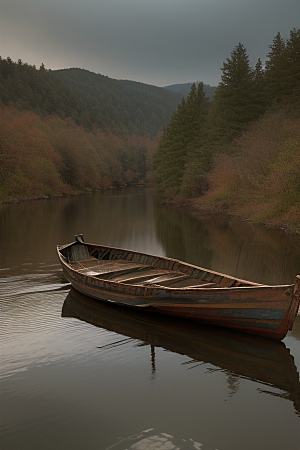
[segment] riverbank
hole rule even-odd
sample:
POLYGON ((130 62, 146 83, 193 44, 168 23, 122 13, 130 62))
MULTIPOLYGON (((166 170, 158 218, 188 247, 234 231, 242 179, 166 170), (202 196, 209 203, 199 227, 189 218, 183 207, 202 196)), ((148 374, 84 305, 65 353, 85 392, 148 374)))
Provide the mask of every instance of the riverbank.
POLYGON ((57 194, 58 195, 42 195, 30 197, 15 197, 3 200, 0 199, 0 205, 3 204, 16 204, 25 202, 29 202, 39 200, 50 200, 48 199, 67 197, 79 195, 84 195, 99 191, 106 189, 113 189, 113 187, 109 188, 106 188, 94 190, 86 191, 73 192, 57 194))
POLYGON ((74 196, 78 196, 90 194, 97 192, 102 191, 121 188, 140 187, 150 187, 146 183, 142 183, 114 186, 104 187, 100 189, 77 191, 66 193, 65 192, 57 195, 44 195, 29 197, 20 197, 8 199, 0 200, 0 205, 7 204, 17 204, 23 202, 29 202, 37 200, 47 200, 55 198, 60 198, 74 196))
POLYGON ((278 229, 288 233, 300 235, 300 211, 298 207, 288 209, 287 211, 283 211, 281 203, 277 200, 270 202, 239 201, 236 199, 229 202, 228 199, 223 200, 219 199, 214 199, 208 194, 202 197, 187 200, 182 204, 193 216, 200 216, 204 213, 215 214, 219 214, 237 217, 250 222, 262 224, 269 228, 278 229))

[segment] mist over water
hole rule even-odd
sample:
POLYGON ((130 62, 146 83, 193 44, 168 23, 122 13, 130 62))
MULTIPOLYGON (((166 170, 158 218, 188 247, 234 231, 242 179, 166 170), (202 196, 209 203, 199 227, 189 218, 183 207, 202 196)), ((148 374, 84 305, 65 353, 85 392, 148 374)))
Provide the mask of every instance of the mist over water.
POLYGON ((300 392, 300 321, 298 316, 293 329, 282 343, 231 333, 172 319, 137 313, 91 300, 74 292, 63 278, 55 246, 73 241, 75 234, 83 233, 86 241, 131 249, 175 258, 238 277, 270 284, 289 284, 300 271, 300 239, 237 219, 205 215, 200 221, 177 208, 160 205, 149 190, 141 188, 107 190, 88 195, 27 202, 0 206, 1 387, 1 449, 112 449, 156 449, 249 450, 254 448, 295 450, 299 448, 300 392))

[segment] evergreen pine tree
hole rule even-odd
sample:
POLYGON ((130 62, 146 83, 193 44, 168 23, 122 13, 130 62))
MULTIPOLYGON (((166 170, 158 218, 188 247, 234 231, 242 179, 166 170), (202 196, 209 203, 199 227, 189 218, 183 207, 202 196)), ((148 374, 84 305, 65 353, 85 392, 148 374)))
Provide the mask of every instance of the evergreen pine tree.
POLYGON ((263 114, 266 108, 267 102, 265 90, 265 73, 261 59, 259 58, 255 66, 254 73, 255 93, 254 91, 256 107, 259 114, 263 114))
POLYGON ((290 37, 286 43, 286 84, 285 82, 286 89, 286 93, 290 102, 296 104, 300 107, 300 29, 294 29, 290 33, 290 37))
POLYGON ((249 59, 246 48, 240 43, 232 51, 230 58, 227 58, 223 65, 221 78, 222 80, 217 88, 211 115, 214 130, 215 138, 223 142, 230 142, 238 133, 242 131, 249 122, 258 117, 261 111, 256 102, 255 89, 255 80, 253 71, 250 66, 249 59))
POLYGON ((199 83, 198 88, 194 82, 186 101, 183 97, 181 104, 178 107, 165 131, 155 158, 155 175, 156 183, 159 192, 169 198, 177 196, 181 190, 182 182, 187 166, 191 160, 195 157, 195 149, 199 147, 199 143, 201 139, 202 132, 205 126, 205 116, 207 112, 207 105, 208 101, 203 90, 203 83, 199 83))
POLYGON ((270 104, 278 103, 283 100, 286 94, 285 84, 284 80, 286 75, 286 69, 287 65, 286 56, 286 45, 284 40, 279 31, 273 40, 273 43, 269 47, 270 51, 267 55, 268 59, 266 62, 266 73, 265 71, 266 79, 266 92, 269 105, 270 104))

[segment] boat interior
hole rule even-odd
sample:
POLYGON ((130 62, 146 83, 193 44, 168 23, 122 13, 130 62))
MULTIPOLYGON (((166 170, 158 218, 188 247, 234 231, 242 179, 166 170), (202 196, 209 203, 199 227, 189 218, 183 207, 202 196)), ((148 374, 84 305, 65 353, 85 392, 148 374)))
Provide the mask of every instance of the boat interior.
POLYGON ((257 286, 258 284, 242 280, 211 271, 196 267, 192 265, 175 260, 161 257, 157 257, 136 252, 86 244, 75 243, 60 250, 67 263, 75 270, 87 276, 90 276, 119 283, 152 287, 160 287, 176 289, 181 288, 223 288, 230 287, 257 286))

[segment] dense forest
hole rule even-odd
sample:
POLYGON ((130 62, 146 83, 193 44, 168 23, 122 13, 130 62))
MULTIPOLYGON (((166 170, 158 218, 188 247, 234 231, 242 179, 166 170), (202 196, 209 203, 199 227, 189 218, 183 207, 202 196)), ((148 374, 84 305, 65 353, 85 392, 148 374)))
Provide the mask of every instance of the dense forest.
POLYGON ((80 69, 69 69, 58 71, 46 70, 43 64, 38 69, 21 61, 13 62, 8 56, 7 60, 0 58, 0 201, 4 201, 58 195, 116 186, 150 182, 153 151, 157 148, 160 130, 166 125, 182 96, 157 87, 129 81, 118 81, 80 69))
POLYGON ((50 114, 55 114, 61 118, 70 118, 78 125, 88 127, 92 127, 92 122, 85 104, 71 88, 47 71, 43 65, 37 70, 35 66, 31 66, 19 59, 17 63, 12 61, 11 58, 3 59, 0 56, 0 94, 1 106, 13 106, 19 110, 25 110, 33 112, 41 117, 45 117, 50 114))
POLYGON ((0 59, 0 98, 3 106, 12 105, 21 110, 29 110, 42 117, 52 114, 57 114, 61 119, 70 118, 78 125, 91 129, 95 126, 117 135, 129 135, 136 134, 146 136, 154 136, 168 123, 182 96, 178 93, 136 82, 111 79, 105 76, 76 68, 53 71, 45 69, 44 64, 38 69, 19 60, 16 64, 10 58, 0 59))
MULTIPOLYGON (((193 83, 185 83, 181 84, 177 84, 166 86, 164 86, 164 89, 167 89, 174 92, 180 93, 183 97, 187 98, 192 87, 193 83)), ((208 97, 209 101, 213 101, 213 100, 215 93, 216 87, 208 85, 209 84, 203 84, 203 89, 205 93, 206 96, 208 97)), ((200 83, 198 82, 197 81, 196 86, 200 83)))
POLYGON ((254 67, 250 66, 247 50, 241 43, 237 45, 224 63, 222 69, 221 81, 215 92, 214 100, 209 108, 203 84, 193 85, 187 98, 182 100, 164 132, 154 159, 155 181, 158 192, 169 201, 181 201, 194 198, 192 202, 194 208, 207 208, 218 211, 224 211, 253 219, 270 223, 284 223, 291 224, 300 232, 300 30, 293 29, 286 41, 278 32, 269 48, 265 64, 259 59, 254 67))
POLYGON ((75 68, 52 71, 52 73, 72 89, 84 103, 89 113, 90 120, 98 127, 102 129, 107 129, 116 134, 134 134, 155 136, 169 121, 173 113, 181 99, 182 95, 164 89, 149 85, 132 81, 121 80, 117 80, 98 74, 93 73, 82 69, 75 68))

